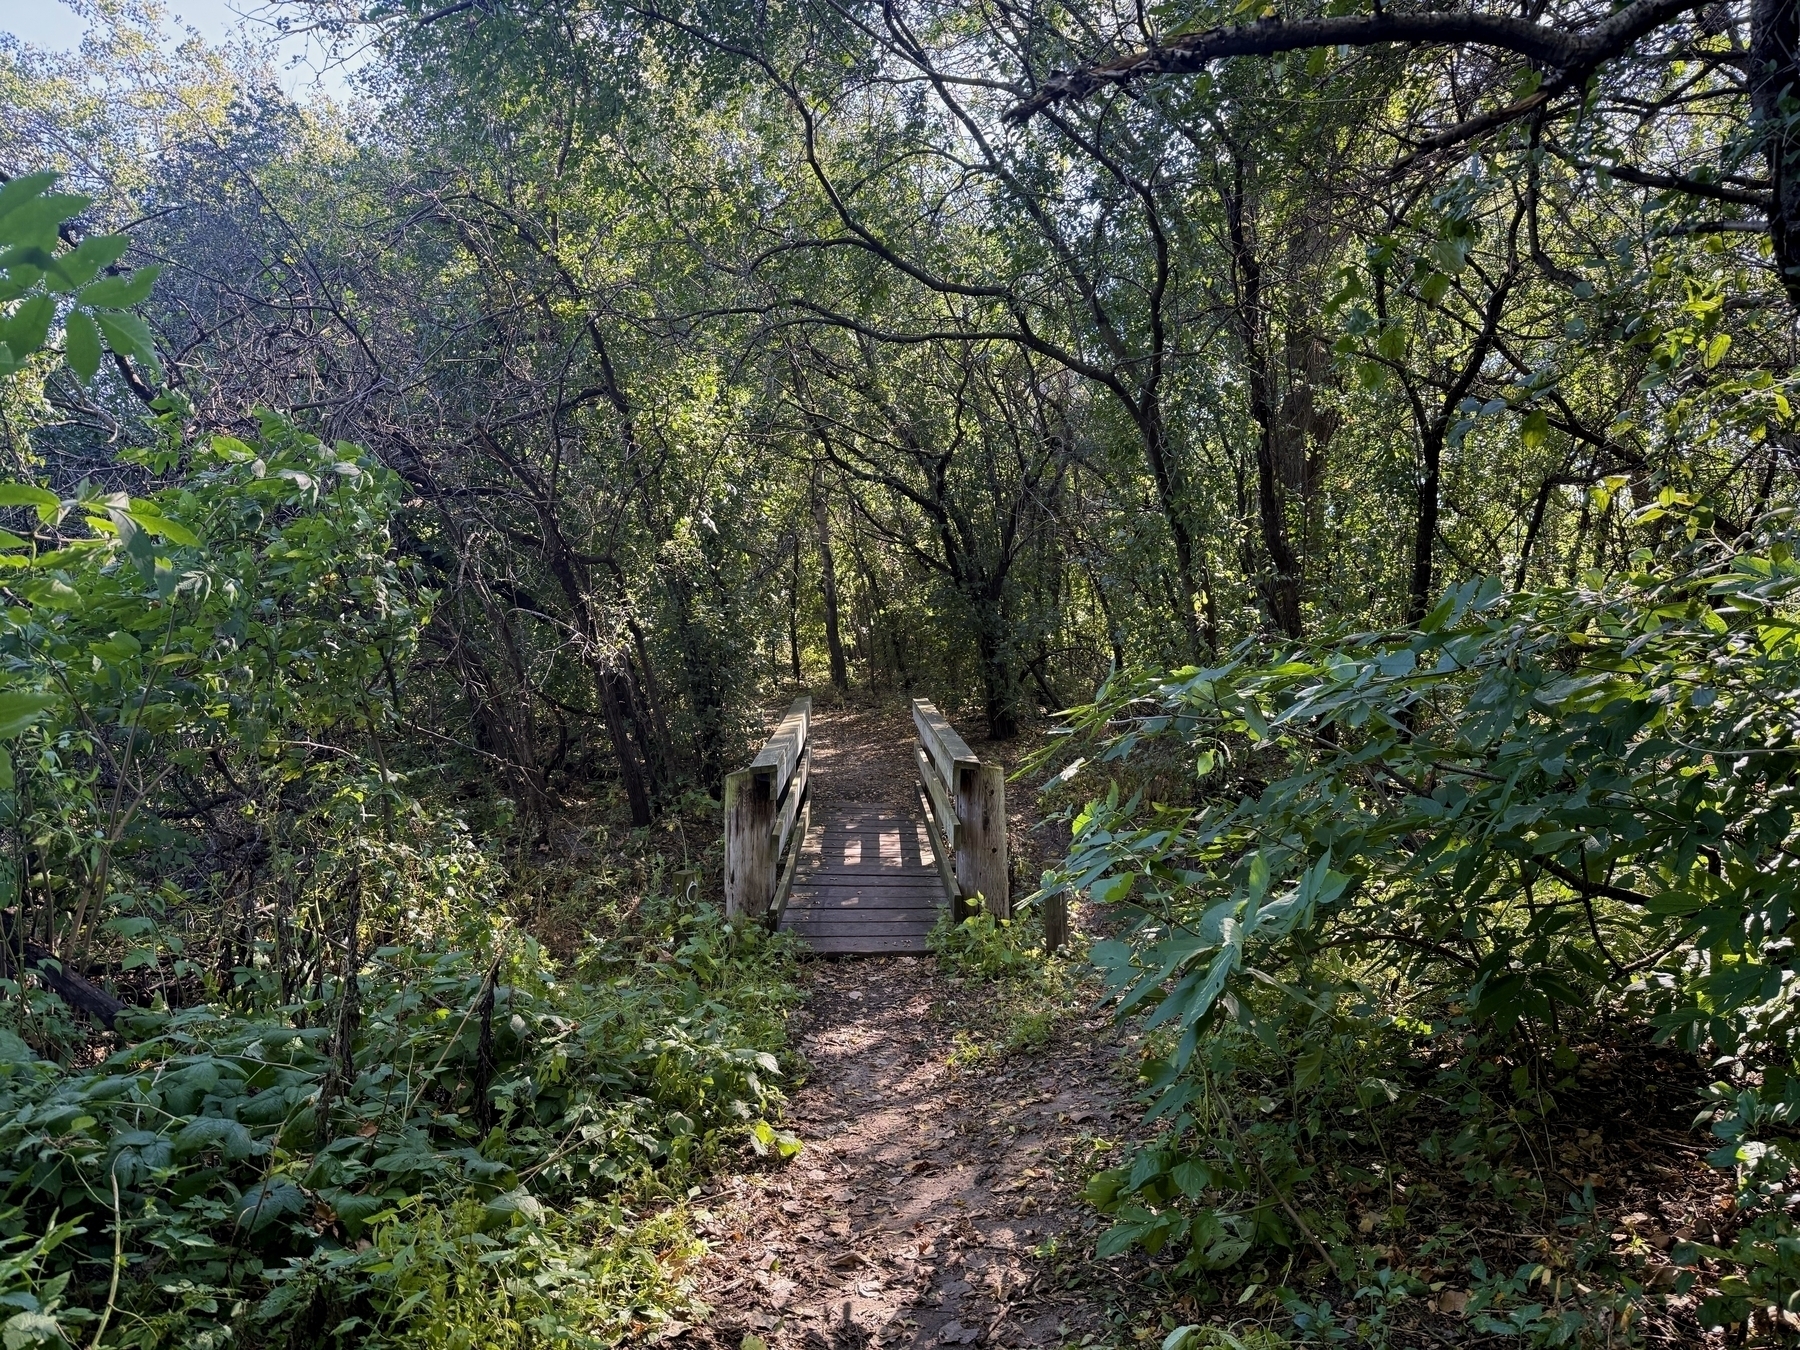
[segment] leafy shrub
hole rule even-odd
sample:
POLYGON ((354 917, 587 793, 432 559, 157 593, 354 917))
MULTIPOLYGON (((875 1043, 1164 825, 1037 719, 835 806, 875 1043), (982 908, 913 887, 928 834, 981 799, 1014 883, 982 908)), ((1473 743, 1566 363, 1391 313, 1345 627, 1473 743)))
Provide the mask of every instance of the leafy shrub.
POLYGON ((957 922, 947 913, 941 916, 928 937, 928 946, 937 956, 939 967, 953 982, 984 983, 982 998, 956 1001, 956 1044, 949 1061, 952 1067, 962 1067, 1024 1051, 1038 1050, 1051 1043, 1056 1027, 1075 1010, 1084 996, 1081 952, 1049 953, 1030 915, 1004 921, 978 906, 967 918, 957 922))
POLYGON ((1040 942, 1034 946, 1034 935, 1025 923, 995 917, 986 907, 977 905, 967 917, 958 921, 945 909, 928 936, 928 946, 946 970, 955 974, 988 980, 1027 977, 1042 969, 1048 956, 1040 942))
MULTIPOLYGON (((1071 721, 1103 763, 1177 745, 1193 769, 1192 791, 1154 799, 1113 786, 1078 814, 1070 856, 1047 889, 1086 892, 1136 915, 1124 937, 1095 947, 1120 1012, 1142 1012, 1161 1048, 1146 1072, 1152 1112, 1174 1128, 1121 1174, 1102 1174, 1094 1198, 1118 1218, 1109 1245, 1186 1246, 1190 1274, 1237 1259, 1245 1242, 1307 1240, 1287 1195, 1307 1175, 1321 1120, 1299 1100, 1333 1079, 1366 1110, 1403 1092, 1392 1073, 1333 1074, 1334 1044, 1404 1022, 1482 1053, 1511 1055, 1522 1093, 1557 1073, 1535 1067, 1611 998, 1680 1045, 1710 1050, 1772 1084, 1771 1109, 1722 1093, 1723 1162, 1741 1168, 1746 1199, 1787 1193, 1787 1149, 1751 1139, 1782 1120, 1795 1057, 1789 967, 1796 758, 1788 709, 1800 676, 1800 631, 1791 616, 1800 567, 1785 520, 1748 548, 1710 537, 1703 512, 1689 511, 1666 553, 1639 552, 1626 576, 1511 596, 1489 583, 1454 589, 1416 630, 1352 636, 1261 658, 1248 646, 1216 668, 1118 676, 1071 721), (1279 1139, 1225 1115, 1220 1085, 1264 1056, 1297 1095, 1279 1139), (1414 1010, 1380 1009, 1368 989, 1413 990, 1414 1010), (1214 1202, 1235 1192, 1259 1197, 1248 1212, 1214 1202)), ((1733 1284, 1741 1306, 1710 1308, 1723 1321, 1791 1285, 1779 1202, 1733 1260, 1764 1272, 1733 1284)), ((1684 503, 1668 493, 1639 523, 1668 522, 1684 503)), ((1473 1084, 1479 1101, 1506 1086, 1473 1084)))
POLYGON ((730 1140, 747 1138, 778 1104, 780 1015, 793 996, 778 946, 704 914, 690 917, 666 960, 625 969, 595 953, 585 964, 587 979, 565 980, 529 941, 494 966, 462 952, 383 947, 359 975, 370 1002, 319 1147, 321 1086, 331 1072, 331 1009, 340 992, 255 1016, 211 1006, 133 1018, 130 1043, 88 1070, 38 1060, 13 1036, 0 1071, 0 1173, 16 1233, 43 1229, 70 1255, 57 1279, 84 1269, 71 1235, 121 1232, 125 1259, 118 1345, 280 1338, 362 1345, 392 1335, 404 1343, 535 1344, 553 1326, 612 1335, 667 1293, 686 1240, 665 1222, 639 1232, 616 1198, 679 1194, 688 1176, 730 1140))

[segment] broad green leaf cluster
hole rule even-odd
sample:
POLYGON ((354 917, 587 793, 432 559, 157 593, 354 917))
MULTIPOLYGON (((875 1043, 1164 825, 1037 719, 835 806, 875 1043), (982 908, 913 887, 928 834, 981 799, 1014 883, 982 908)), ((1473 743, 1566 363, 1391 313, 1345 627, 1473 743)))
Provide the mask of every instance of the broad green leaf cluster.
MULTIPOLYGON (((1187 1244, 1183 1269, 1206 1271, 1242 1255, 1237 1233, 1298 1244, 1307 1225, 1267 1204, 1270 1187, 1293 1187, 1315 1171, 1299 1158, 1326 1145, 1315 1101, 1324 1082, 1370 1109, 1429 1090, 1431 1050, 1400 1049, 1401 1067, 1343 1080, 1358 1025, 1378 1042, 1407 1025, 1426 1045, 1519 1047, 1523 1063, 1589 1035, 1597 1008, 1642 1016, 1662 1037, 1754 1074, 1761 1087, 1719 1092, 1727 1115, 1785 1119, 1799 1056, 1788 955, 1794 921, 1796 690, 1800 688, 1800 559, 1785 515, 1752 540, 1720 539, 1700 516, 1682 515, 1689 528, 1613 577, 1591 574, 1570 587, 1510 593, 1491 581, 1451 589, 1416 628, 1367 634, 1158 675, 1122 673, 1070 717, 1072 736, 1091 758, 1073 770, 1116 777, 1075 819, 1071 854, 1045 888, 1080 890, 1130 916, 1127 934, 1095 948, 1117 1007, 1167 1038, 1146 1085, 1154 1116, 1172 1122, 1164 1143, 1097 1181, 1092 1199, 1119 1217, 1109 1246, 1187 1244), (1279 1156, 1260 1154, 1249 1137, 1272 1126, 1222 1117, 1218 1087, 1242 1057, 1294 1093, 1279 1156), (1406 1015, 1377 1017, 1379 981, 1411 990, 1406 1015)), ((1744 1167, 1745 1211, 1769 1216, 1743 1239, 1745 1262, 1780 1265, 1792 1155, 1782 1139, 1726 1147, 1716 1161, 1744 1167)), ((1668 503, 1643 512, 1646 524, 1679 506, 1668 503)))
POLYGON ((63 356, 83 382, 94 378, 106 350, 154 369, 157 361, 152 335, 141 317, 131 311, 148 297, 161 267, 151 266, 127 272, 117 266, 131 243, 125 235, 93 235, 74 241, 65 224, 93 204, 89 196, 51 191, 60 175, 46 171, 15 177, 0 186, 0 304, 6 311, 0 322, 0 379, 20 371, 51 344, 53 326, 62 326, 63 356))

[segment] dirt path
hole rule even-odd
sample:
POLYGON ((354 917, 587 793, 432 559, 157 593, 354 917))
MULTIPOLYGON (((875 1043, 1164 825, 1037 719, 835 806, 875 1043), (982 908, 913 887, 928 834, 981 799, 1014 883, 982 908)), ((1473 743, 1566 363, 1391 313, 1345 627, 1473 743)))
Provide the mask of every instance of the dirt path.
MULTIPOLYGON (((1129 1264, 1097 1265, 1089 1258, 1097 1218, 1077 1197, 1082 1184, 1137 1120, 1120 1067, 1121 1044, 1109 1021, 1075 1012, 1056 1023, 1042 1049, 1011 1052, 982 1043, 984 985, 956 983, 926 957, 818 959, 808 967, 810 999, 791 1029, 810 1069, 791 1102, 786 1124, 804 1141, 804 1152, 786 1164, 727 1178, 700 1205, 711 1252, 699 1272, 699 1296, 713 1311, 681 1343, 739 1349, 749 1334, 775 1349, 825 1347, 978 1345, 1041 1347, 1140 1339, 1135 1332, 1154 1325, 1151 1293, 1135 1284, 1129 1264)), ((816 722, 815 779, 821 799, 881 801, 910 788, 910 728, 902 708, 822 713, 816 722)))

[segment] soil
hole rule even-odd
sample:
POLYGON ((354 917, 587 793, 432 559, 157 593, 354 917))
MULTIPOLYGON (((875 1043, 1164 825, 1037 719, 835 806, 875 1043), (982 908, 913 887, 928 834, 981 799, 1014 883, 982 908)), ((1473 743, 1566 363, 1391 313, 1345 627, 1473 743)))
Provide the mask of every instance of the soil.
MULTIPOLYGON (((749 1335, 771 1347, 1054 1346, 1156 1326, 1154 1294, 1130 1259, 1095 1264, 1090 1255, 1098 1217, 1078 1196, 1099 1154, 1120 1146, 1138 1120, 1122 1065, 1127 1039, 1105 1015, 1064 1020, 1046 1049, 958 1064, 959 1032, 983 992, 940 973, 932 957, 850 958, 809 962, 807 1002, 790 1029, 808 1067, 784 1121, 805 1146, 791 1162, 724 1178, 699 1204, 710 1253, 697 1273, 699 1299, 711 1309, 704 1322, 681 1333, 681 1344, 740 1350, 749 1335)), ((814 789, 821 801, 905 801, 913 780, 910 718, 904 705, 888 704, 815 713, 814 789)), ((969 738, 979 754, 1005 758, 1006 749, 969 738)))

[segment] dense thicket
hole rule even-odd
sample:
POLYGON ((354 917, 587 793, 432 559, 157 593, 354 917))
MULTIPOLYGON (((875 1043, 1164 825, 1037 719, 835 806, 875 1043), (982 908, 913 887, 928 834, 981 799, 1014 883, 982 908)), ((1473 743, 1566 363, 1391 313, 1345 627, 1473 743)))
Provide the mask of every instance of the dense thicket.
MULTIPOLYGON (((916 689, 970 710, 1001 739, 1068 705, 1087 759, 1054 764, 1083 797, 1070 865, 1046 883, 1126 907, 1112 961, 1123 1007, 1148 1009, 1165 1139, 1094 1192, 1121 1220, 1109 1242, 1184 1248, 1183 1279, 1277 1249, 1356 1289, 1351 1230, 1305 1201, 1346 1118, 1306 1113, 1308 1094, 1355 1113, 1418 1107, 1438 1069, 1467 1087, 1491 1174, 1546 1104, 1572 1045, 1646 1026, 1724 1062, 1729 1136, 1784 1126, 1796 1108, 1790 1023, 1793 409, 1800 217, 1795 8, 1770 0, 1506 6, 909 3, 649 6, 608 0, 281 1, 279 15, 366 59, 353 109, 285 99, 252 53, 159 46, 153 10, 113 9, 78 56, 0 47, 0 170, 55 173, 86 196, 42 207, 11 255, 4 418, 6 617, 4 912, 33 1053, 78 1060, 81 1034, 38 983, 82 969, 140 1007, 211 1009, 181 1053, 212 1074, 269 1020, 294 1032, 270 1072, 292 1111, 275 1135, 181 1135, 258 1207, 322 1204, 313 1237, 348 1237, 368 1196, 428 1196, 454 1218, 460 1192, 427 1168, 383 1191, 348 1162, 369 1122, 464 1147, 481 1211, 530 1191, 554 1112, 664 1111, 655 1133, 599 1148, 582 1200, 686 1166, 687 1143, 764 1109, 755 1074, 695 1107, 660 1065, 627 1067, 591 1102, 518 1098, 505 1075, 554 1044, 517 1028, 613 986, 531 993, 536 949, 494 926, 494 857, 546 851, 573 809, 646 826, 702 819, 778 685, 916 689), (430 1029, 358 992, 371 966, 462 1021, 390 1121, 373 1067, 430 1029), (1221 1084, 1285 1084, 1287 1107, 1240 1132, 1221 1084), (313 1141, 287 1192, 242 1162, 313 1141), (1475 1064, 1523 1071, 1533 1104, 1502 1104, 1475 1064), (493 1026, 500 988, 524 1003, 509 1043, 493 1026), (61 285, 50 264, 86 251, 94 269, 61 285), (1362 1046, 1333 1070, 1327 1035, 1362 1046)), ((1800 1315, 1780 1142, 1719 1155, 1741 1171, 1741 1228, 1717 1235, 1696 1328, 1800 1315)), ((1481 1286, 1476 1311, 1543 1344, 1634 1334, 1635 1285, 1577 1286, 1571 1255, 1538 1305, 1525 1275, 1481 1286)), ((288 1281, 263 1301, 263 1335, 344 1314, 390 1330, 407 1296, 340 1270, 294 1223, 288 1281)), ((170 1049, 126 1037, 100 1080, 32 1066, 5 1085, 104 1134, 124 1127, 81 1101, 170 1049)), ((731 944, 653 1022, 777 977, 731 944)), ((18 1163, 9 1226, 37 1239, 63 1184, 18 1163)), ((775 1042, 732 1016, 706 1053, 737 1066, 775 1042)), ((84 1212, 111 1211, 105 1159, 152 1143, 96 1144, 84 1212)), ((112 1330, 177 1326, 187 1293, 112 1330)), ((1307 1335, 1352 1334, 1310 1304, 1307 1335)))

